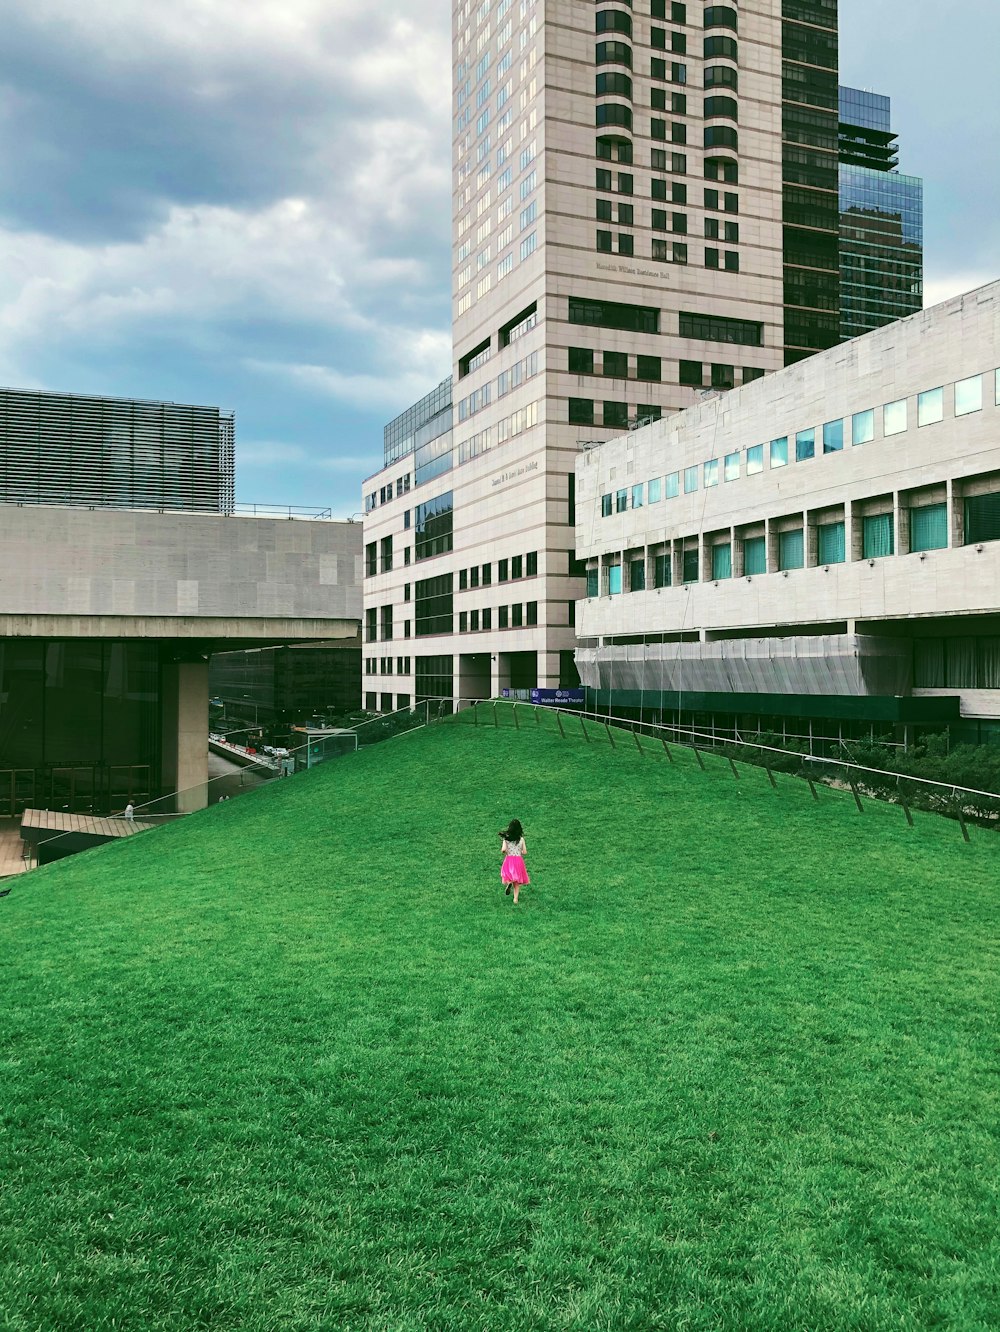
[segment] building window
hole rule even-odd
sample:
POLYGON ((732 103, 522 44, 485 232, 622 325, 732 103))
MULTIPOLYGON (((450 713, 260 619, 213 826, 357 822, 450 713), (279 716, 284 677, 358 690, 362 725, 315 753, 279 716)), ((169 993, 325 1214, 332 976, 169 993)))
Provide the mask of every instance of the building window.
POLYGON ((617 189, 619 193, 630 195, 634 194, 634 176, 629 173, 623 173, 619 172, 617 176, 617 189))
POLYGON ((684 469, 684 494, 697 492, 698 487, 698 466, 694 465, 684 469))
POLYGON ((964 505, 965 531, 965 544, 972 544, 1000 539, 1000 492, 966 498, 964 505))
POLYGON ((659 382, 661 378, 661 357, 637 355, 637 378, 644 381, 659 382))
POLYGON ((628 354, 623 352, 614 352, 606 350, 603 354, 603 373, 604 377, 627 378, 628 370, 628 354))
POLYGON ((746 451, 746 474, 750 475, 762 472, 764 465, 764 445, 760 445, 748 447, 746 451))
POLYGON ((366 554, 366 564, 365 568, 366 576, 372 576, 377 574, 377 542, 367 543, 365 548, 366 554))
POLYGON ((497 607, 498 613, 498 629, 507 629, 509 626, 509 607, 505 605, 497 607))
POLYGON ((943 419, 944 410, 943 397, 943 388, 939 387, 934 389, 922 392, 917 394, 918 420, 918 427, 939 422, 943 419))
POLYGON ((852 415, 852 445, 858 445, 872 441, 874 437, 874 409, 869 409, 852 415))
POLYGON ((612 516, 612 495, 609 493, 601 496, 601 507, 602 517, 612 516))
POLYGON ((453 492, 448 492, 415 507, 415 554, 418 561, 452 551, 453 545, 453 492))
POLYGON ((498 561, 498 582, 503 583, 509 580, 509 563, 508 559, 502 559, 498 561))
POLYGON ((771 469, 787 466, 788 461, 788 437, 781 437, 771 440, 770 445, 769 461, 771 469))
POLYGON ((648 489, 647 498, 649 504, 659 503, 661 499, 662 483, 662 478, 653 478, 648 483, 648 489))
POLYGON ((893 514, 888 513, 863 517, 863 558, 878 558, 894 554, 893 514))
POLYGON ((526 604, 526 622, 528 626, 536 626, 538 623, 538 604, 535 600, 526 604))
POLYGON ((377 608, 373 607, 368 607, 365 612, 366 618, 365 642, 373 642, 377 641, 377 608))
POLYGON ((671 558, 670 553, 663 553, 655 556, 654 563, 654 584, 655 588, 670 587, 672 581, 671 558))
POLYGON ((717 544, 712 547, 712 576, 714 580, 729 579, 732 575, 732 551, 731 546, 728 542, 723 544, 717 544))
POLYGON ((823 454, 840 451, 844 448, 844 423, 843 418, 823 424, 822 432, 823 454))
POLYGON ((645 560, 640 558, 629 561, 629 588, 630 592, 644 591, 646 586, 645 575, 645 560))
POLYGON ((659 334, 660 309, 651 307, 644 307, 615 302, 586 299, 570 296, 568 302, 568 319, 572 323, 617 329, 624 331, 659 334))
POLYGON ((449 573, 415 582, 415 603, 416 637, 449 634, 453 632, 453 575, 449 573))
POLYGON ((622 588, 622 569, 620 564, 615 564, 608 567, 608 587, 609 595, 617 595, 621 594, 622 588))
POLYGON ((681 311, 679 318, 679 336, 710 341, 724 342, 742 345, 759 346, 763 345, 763 326, 760 322, 705 315, 689 312, 681 311))
POLYGON ((486 563, 482 565, 481 573, 482 579, 482 586, 485 587, 490 586, 492 581, 492 567, 490 563, 486 563))
POLYGON ((883 435, 887 437, 905 432, 907 428, 907 403, 906 398, 883 406, 883 435))
POLYGON ((518 555, 511 558, 510 567, 511 577, 512 581, 523 577, 523 560, 522 556, 518 555))
POLYGON ((704 263, 707 268, 718 269, 720 266, 720 251, 716 248, 710 248, 706 247, 704 254, 704 263))
POLYGON ((799 528, 779 533, 778 550, 778 564, 779 570, 788 570, 799 569, 804 566, 804 548, 803 529, 799 528))
POLYGON ((575 398, 570 398, 568 402, 569 406, 569 423, 573 424, 594 425, 594 401, 575 398))
POLYGON ((701 388, 703 385, 703 363, 681 359, 679 366, 679 381, 681 385, 701 388))
POLYGON ((938 549, 946 549, 948 545, 948 519, 946 502, 932 505, 911 508, 909 512, 910 528, 910 552, 917 552, 938 549))
POLYGON ((599 198, 596 201, 596 216, 597 220, 610 222, 612 219, 612 204, 609 199, 599 198))
POLYGON ((612 172, 608 169, 596 168, 596 189, 610 191, 612 187, 612 172))
POLYGON ((706 239, 718 240, 720 237, 720 223, 718 219, 714 218, 704 218, 704 234, 706 239))
POLYGON ((596 249, 601 252, 612 253, 612 232, 604 230, 598 230, 596 233, 596 249))
POLYGON ((369 712, 377 712, 377 696, 375 692, 366 692, 365 697, 365 710, 369 712))
POLYGON ((631 204, 618 203, 618 221, 619 225, 632 226, 634 221, 634 206, 631 204))
POLYGON ((839 564, 845 562, 845 522, 829 523, 817 526, 818 562, 821 565, 839 564))
POLYGON ((492 626, 492 609, 488 607, 483 609, 481 615, 481 624, 484 631, 490 630, 492 626))
POLYGON ((740 455, 738 451, 725 455, 724 462, 724 481, 729 482, 740 478, 740 455))
POLYGON ((587 579, 587 589, 586 594, 588 598, 593 598, 599 596, 598 581, 598 572, 597 568, 588 568, 586 577, 587 579))
POLYGON ((672 253, 673 263, 686 264, 688 261, 688 248, 686 243, 675 242, 673 245, 672 253))
POLYGON ((645 484, 642 482, 632 486, 631 503, 632 510, 643 507, 644 502, 645 484))
POLYGON ((475 609, 470 612, 470 631, 474 632, 478 632, 480 627, 480 613, 478 609, 475 609))
POLYGON ((665 498, 669 499, 679 496, 680 476, 679 472, 674 472, 664 476, 665 498))
POLYGON ((742 380, 743 384, 748 384, 764 377, 765 372, 762 368, 756 367, 744 367, 742 373, 742 380))
POLYGON ((584 375, 593 373, 594 359, 593 349, 570 347, 568 351, 568 368, 571 373, 584 375))
POLYGON ((624 430, 628 428, 628 406, 626 402, 604 401, 603 406, 603 426, 624 430))
POLYGON ((632 235, 624 233, 619 233, 618 238, 618 252, 623 255, 630 256, 634 254, 634 239, 632 235))
POLYGON ((616 513, 626 512, 628 507, 628 490, 623 488, 616 491, 616 513))
POLYGON ((813 458, 815 454, 815 429, 808 429, 796 433, 796 462, 813 458))
POLYGON ((960 416, 979 411, 982 407, 982 375, 978 375, 959 381, 955 385, 955 415, 960 416))
POLYGON ((703 484, 705 488, 710 488, 718 485, 719 479, 719 467, 718 460, 708 460, 703 465, 703 484))
POLYGON ((479 566, 472 566, 469 570, 469 582, 470 588, 475 589, 479 587, 479 566))
POLYGON ((699 549, 696 547, 683 550, 682 565, 682 580, 685 584, 699 581, 699 549))
POLYGON ((724 267, 726 271, 735 272, 739 272, 739 256, 737 252, 727 251, 724 254, 724 267))
POLYGON ((766 572, 766 544, 764 535, 759 537, 748 538, 743 541, 744 572, 745 576, 762 575, 766 572))
POLYGON ((468 630, 468 613, 465 611, 459 611, 459 633, 466 633, 468 630))
POLYGON ((717 389, 729 390, 735 388, 735 369, 732 365, 720 364, 711 364, 711 387, 717 389))
POLYGON ((461 569, 458 574, 459 584, 459 591, 467 590, 468 582, 467 569, 461 569))

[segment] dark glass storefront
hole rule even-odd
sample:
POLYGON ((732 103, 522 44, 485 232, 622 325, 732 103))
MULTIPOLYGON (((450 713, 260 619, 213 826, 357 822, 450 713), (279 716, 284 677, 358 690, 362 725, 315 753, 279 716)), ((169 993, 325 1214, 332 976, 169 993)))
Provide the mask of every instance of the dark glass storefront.
POLYGON ((154 797, 160 769, 160 727, 159 648, 144 642, 104 642, 96 640, 7 640, 0 641, 0 815, 17 815, 30 806, 103 813, 154 797))

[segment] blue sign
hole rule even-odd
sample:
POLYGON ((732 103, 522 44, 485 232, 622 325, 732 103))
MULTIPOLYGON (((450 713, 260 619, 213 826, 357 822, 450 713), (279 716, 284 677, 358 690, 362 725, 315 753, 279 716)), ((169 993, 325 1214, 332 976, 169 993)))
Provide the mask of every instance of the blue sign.
POLYGON ((530 700, 533 704, 550 705, 565 705, 569 706, 582 705, 585 700, 585 692, 583 688, 565 689, 547 689, 535 688, 530 691, 530 700))

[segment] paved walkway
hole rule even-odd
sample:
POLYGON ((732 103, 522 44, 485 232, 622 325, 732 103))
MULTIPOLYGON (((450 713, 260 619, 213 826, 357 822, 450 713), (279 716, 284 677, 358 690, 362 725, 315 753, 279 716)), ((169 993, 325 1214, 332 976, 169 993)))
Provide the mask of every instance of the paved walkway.
POLYGON ((28 863, 23 857, 24 847, 20 835, 20 819, 4 818, 0 820, 0 879, 25 872, 28 868, 28 863))

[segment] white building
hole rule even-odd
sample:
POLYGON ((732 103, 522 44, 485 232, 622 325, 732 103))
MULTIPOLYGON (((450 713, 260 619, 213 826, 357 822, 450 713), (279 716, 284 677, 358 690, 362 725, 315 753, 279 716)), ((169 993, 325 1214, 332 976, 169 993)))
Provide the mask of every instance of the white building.
POLYGON ((627 715, 643 712, 724 729, 783 729, 835 736, 917 726, 974 741, 1000 737, 1000 281, 849 342, 757 382, 587 451, 577 463, 577 555, 587 563, 588 595, 577 610, 579 672, 599 705, 627 715))
POLYGON ((463 0, 453 11, 453 404, 446 384, 387 428, 385 467, 365 484, 365 705, 385 710, 421 697, 478 698, 513 689, 576 684, 574 614, 584 587, 575 559, 575 457, 581 445, 690 405, 704 392, 744 384, 837 339, 837 41, 835 8, 826 0, 799 0, 791 7, 764 0, 708 6, 664 0, 481 0, 463 0))

